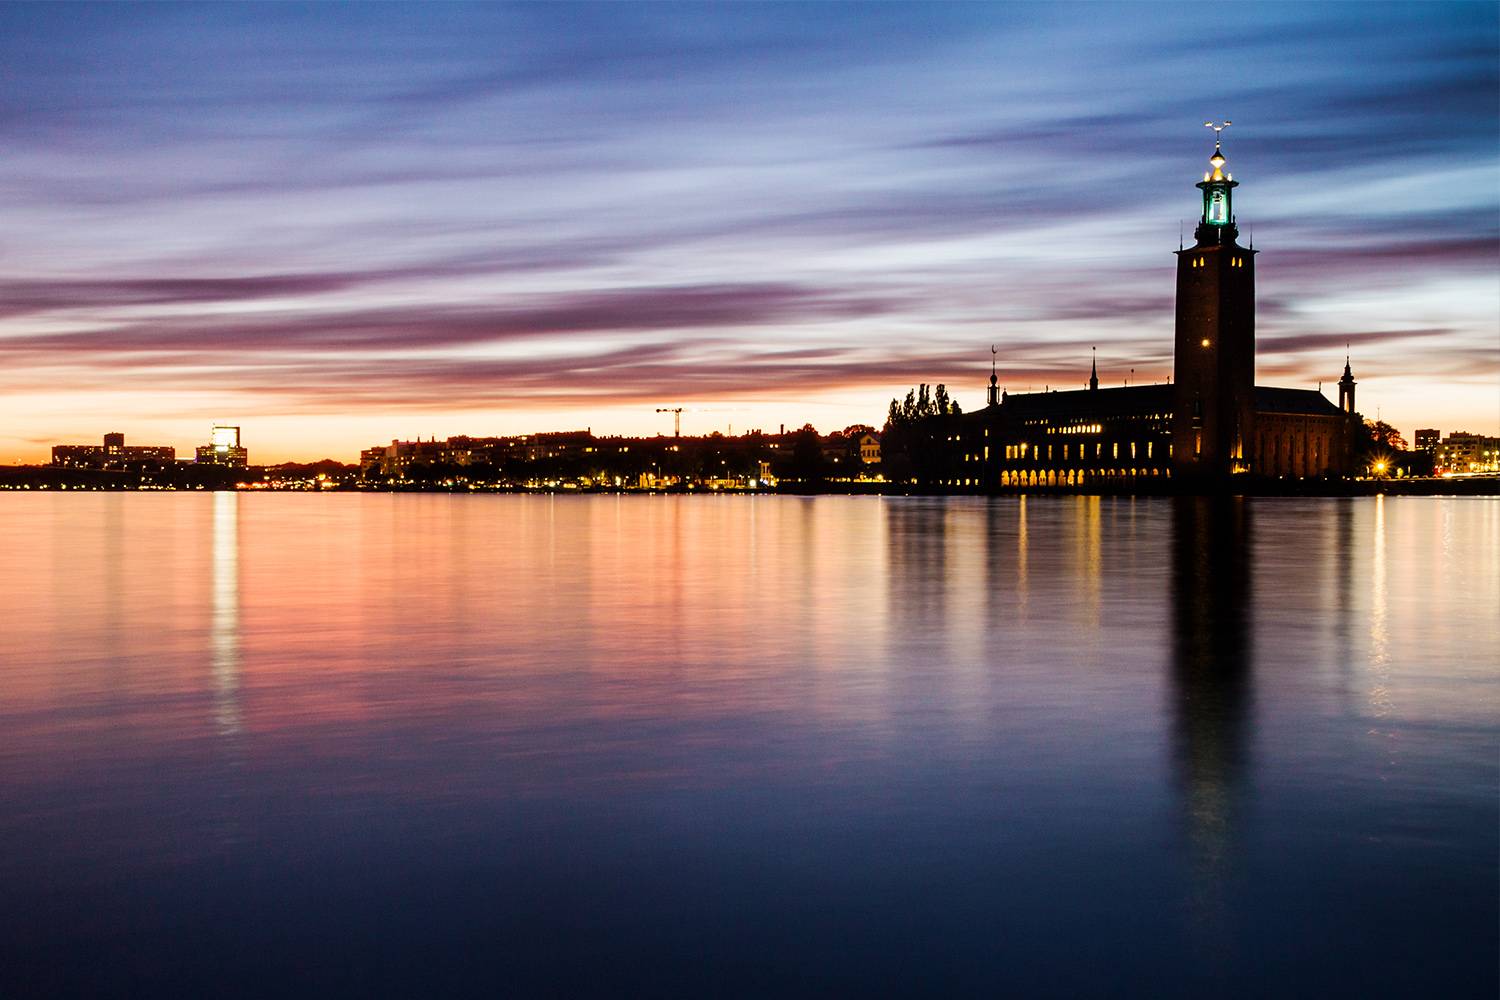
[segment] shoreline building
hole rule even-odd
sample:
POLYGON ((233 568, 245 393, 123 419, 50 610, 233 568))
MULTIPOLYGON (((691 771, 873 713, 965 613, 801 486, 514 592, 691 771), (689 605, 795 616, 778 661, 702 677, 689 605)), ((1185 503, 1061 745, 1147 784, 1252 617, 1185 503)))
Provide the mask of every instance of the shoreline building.
POLYGON ((1193 246, 1177 250, 1174 374, 1171 383, 1100 389, 1096 364, 1085 390, 1009 394, 999 389, 992 371, 986 408, 959 417, 951 444, 956 448, 944 486, 989 490, 1037 486, 1108 488, 1178 485, 1221 486, 1236 477, 1344 478, 1349 472, 1355 381, 1346 361, 1338 406, 1316 390, 1255 386, 1255 250, 1240 246, 1232 201, 1237 182, 1223 168, 1226 162, 1217 138, 1209 170, 1200 183, 1202 211, 1193 246))
POLYGON ((175 447, 169 446, 126 446, 123 433, 113 432, 103 435, 103 445, 53 445, 51 463, 54 467, 105 470, 144 470, 173 466, 176 461, 175 447))
MULTIPOLYGON (((1473 434, 1465 431, 1453 431, 1442 442, 1432 441, 1432 450, 1435 468, 1450 474, 1486 474, 1500 471, 1500 437, 1473 434)), ((1438 433, 1432 430, 1434 436, 1438 433)))
POLYGON ((196 448, 196 463, 216 465, 243 469, 248 467, 248 452, 240 443, 240 427, 217 425, 211 428, 211 440, 209 444, 196 448))

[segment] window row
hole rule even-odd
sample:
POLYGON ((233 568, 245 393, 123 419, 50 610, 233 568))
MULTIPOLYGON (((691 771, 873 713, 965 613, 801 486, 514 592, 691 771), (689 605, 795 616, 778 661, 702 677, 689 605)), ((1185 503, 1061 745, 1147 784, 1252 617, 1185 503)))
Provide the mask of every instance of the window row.
MULTIPOLYGON (((1090 443, 1051 445, 1032 445, 1022 444, 1006 446, 1006 460, 1052 461, 1060 459, 1066 461, 1106 457, 1106 445, 1101 442, 1090 443)), ((1116 460, 1126 457, 1132 459, 1144 458, 1149 459, 1157 457, 1154 453, 1155 441, 1141 442, 1113 442, 1108 445, 1108 457, 1116 460)), ((1167 456, 1171 454, 1170 443, 1167 447, 1167 456)))

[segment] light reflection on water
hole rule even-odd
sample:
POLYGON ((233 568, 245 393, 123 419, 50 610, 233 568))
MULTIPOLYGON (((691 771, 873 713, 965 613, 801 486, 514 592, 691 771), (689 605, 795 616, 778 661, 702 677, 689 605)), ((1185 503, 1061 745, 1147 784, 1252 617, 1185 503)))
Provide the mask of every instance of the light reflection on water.
POLYGON ((1294 995, 1494 992, 1500 503, 1477 499, 1271 500, 281 496, 223 494, 3 496, 0 507, 18 531, 0 573, 0 971, 0 987, 97 984, 364 994, 381 991, 727 994, 965 992, 1294 995))
POLYGON ((242 724, 239 702, 239 671, 240 661, 239 610, 240 606, 239 575, 238 492, 226 491, 214 493, 212 557, 212 611, 210 641, 217 710, 217 721, 221 732, 227 735, 241 732, 242 724))

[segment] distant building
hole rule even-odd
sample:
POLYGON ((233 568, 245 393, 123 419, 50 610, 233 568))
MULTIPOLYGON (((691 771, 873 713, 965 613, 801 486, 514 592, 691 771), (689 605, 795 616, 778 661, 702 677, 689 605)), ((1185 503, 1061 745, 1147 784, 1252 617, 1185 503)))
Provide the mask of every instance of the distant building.
POLYGON ((448 443, 434 440, 424 441, 393 441, 385 448, 368 449, 362 453, 362 469, 366 466, 367 457, 376 460, 381 475, 401 479, 406 477, 406 473, 414 466, 430 465, 438 463, 444 453, 448 451, 448 443))
POLYGON ((549 459, 577 458, 593 454, 598 450, 599 440, 587 429, 582 431, 562 431, 504 438, 477 438, 457 435, 441 442, 436 439, 409 441, 393 440, 389 446, 378 446, 362 450, 360 457, 361 476, 369 478, 378 473, 382 477, 404 479, 412 468, 435 465, 460 466, 495 466, 507 461, 534 462, 549 459))
POLYGON ((596 440, 589 429, 582 431, 545 432, 523 438, 526 450, 526 457, 530 460, 565 457, 591 453, 595 450, 596 440))
POLYGON ((1440 443, 1441 433, 1439 429, 1417 429, 1414 433, 1414 450, 1423 451, 1435 454, 1440 443))
POLYGON ((1349 475, 1355 381, 1346 362, 1337 406, 1316 390, 1255 386, 1255 251, 1239 245, 1231 196, 1238 183, 1222 170, 1225 161, 1218 144, 1201 184, 1203 210, 1193 246, 1177 251, 1175 375, 1169 384, 1100 388, 1096 365, 1084 390, 1007 395, 992 374, 987 408, 959 417, 949 441, 954 451, 943 485, 962 488, 1003 489, 1036 486, 1075 487, 1124 486, 1169 478, 1202 484, 1223 484, 1236 475, 1305 478, 1341 477, 1349 475))
POLYGON ((196 448, 196 463, 201 464, 209 464, 235 468, 246 468, 248 464, 247 450, 240 444, 240 427, 217 425, 211 428, 211 439, 210 444, 196 448))
POLYGON ((1458 474, 1489 473, 1500 471, 1500 437, 1491 437, 1460 431, 1451 432, 1438 446, 1434 454, 1435 470, 1458 474))
POLYGON ((381 472, 387 449, 383 446, 377 446, 367 449, 363 449, 360 454, 360 468, 361 476, 368 478, 381 472))
POLYGON ((114 432, 103 435, 103 445, 61 445, 53 447, 51 464, 58 467, 86 469, 137 470, 159 468, 176 464, 175 448, 170 446, 125 446, 123 433, 114 432))
POLYGON ((856 444, 861 461, 866 464, 879 464, 881 460, 880 443, 879 437, 872 433, 865 433, 858 436, 856 444))

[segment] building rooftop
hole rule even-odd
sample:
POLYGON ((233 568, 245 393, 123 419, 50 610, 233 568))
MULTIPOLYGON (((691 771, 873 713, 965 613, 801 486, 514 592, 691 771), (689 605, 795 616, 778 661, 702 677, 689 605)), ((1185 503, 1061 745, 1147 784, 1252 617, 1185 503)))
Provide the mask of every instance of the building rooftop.
POLYGON ((1257 412, 1295 414, 1338 416, 1343 412, 1336 405, 1320 392, 1315 390, 1255 386, 1255 408, 1257 412))

